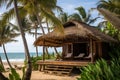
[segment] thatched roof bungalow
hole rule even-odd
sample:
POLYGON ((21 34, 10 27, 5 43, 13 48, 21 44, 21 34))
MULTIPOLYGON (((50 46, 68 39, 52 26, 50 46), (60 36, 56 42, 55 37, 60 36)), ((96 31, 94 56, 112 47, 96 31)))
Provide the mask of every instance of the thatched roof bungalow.
POLYGON ((72 55, 71 59, 75 60, 74 59, 74 57, 80 55, 78 54, 84 53, 86 57, 87 56, 91 53, 92 53, 91 60, 92 61, 94 60, 94 56, 97 57, 107 57, 108 53, 107 51, 109 51, 109 44, 107 43, 116 42, 116 40, 109 36, 105 34, 104 34, 94 27, 88 25, 82 22, 78 21, 70 21, 66 23, 62 26, 64 26, 64 30, 62 34, 55 29, 55 30, 45 35, 39 37, 34 43, 35 46, 44 46, 57 47, 61 47, 59 46, 63 47, 63 52, 62 57, 64 58, 68 53, 72 53, 72 55))

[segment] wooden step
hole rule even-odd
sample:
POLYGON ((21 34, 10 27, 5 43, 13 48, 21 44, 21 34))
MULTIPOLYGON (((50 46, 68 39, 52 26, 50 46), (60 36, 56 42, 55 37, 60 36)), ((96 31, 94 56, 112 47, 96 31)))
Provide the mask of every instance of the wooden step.
POLYGON ((45 73, 53 74, 58 75, 69 75, 69 72, 59 71, 52 71, 44 70, 45 73))
POLYGON ((74 67, 69 66, 65 66, 55 65, 49 65, 45 66, 44 72, 47 73, 56 74, 57 75, 61 75, 65 74, 69 75, 73 68, 74 67))

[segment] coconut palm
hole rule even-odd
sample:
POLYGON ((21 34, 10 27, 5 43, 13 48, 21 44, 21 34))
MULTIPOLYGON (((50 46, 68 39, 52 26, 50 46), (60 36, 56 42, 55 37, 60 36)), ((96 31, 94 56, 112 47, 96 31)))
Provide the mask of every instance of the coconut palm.
POLYGON ((81 6, 74 9, 78 11, 78 13, 73 13, 75 14, 70 15, 69 20, 78 20, 84 22, 88 24, 91 24, 95 22, 95 21, 100 17, 92 18, 91 14, 91 10, 90 9, 87 13, 86 10, 81 6))
MULTIPOLYGON (((61 58, 60 54, 58 52, 57 50, 56 47, 54 47, 54 50, 58 57, 58 58, 61 58)), ((49 24, 48 21, 46 20, 46 26, 47 26, 48 33, 50 32, 49 24)), ((62 18, 62 15, 60 15, 61 17, 59 18, 63 25, 64 22, 66 22, 63 18, 65 17, 63 16, 63 18, 62 18), (61 20, 63 19, 64 21, 61 20)), ((49 58, 48 49, 47 49, 48 47, 46 47, 46 52, 48 54, 48 58, 49 58)))
POLYGON ((10 66, 11 69, 12 67, 9 61, 6 51, 5 47, 5 43, 6 43, 13 41, 17 41, 13 39, 15 37, 19 35, 20 34, 15 33, 16 29, 15 31, 16 28, 13 28, 17 26, 11 27, 8 25, 1 25, 0 28, 1 26, 0 31, 0 43, 3 47, 4 53, 9 66, 10 66))
POLYGON ((101 0, 98 2, 98 6, 96 7, 100 8, 103 8, 109 10, 109 11, 115 13, 119 18, 120 16, 120 0, 101 0))
POLYGON ((24 80, 25 79, 26 80, 30 80, 31 76, 32 68, 31 62, 30 55, 28 48, 28 47, 25 36, 21 22, 20 17, 18 11, 17 4, 17 0, 13 0, 14 4, 14 9, 16 16, 19 28, 20 28, 20 32, 22 37, 25 49, 25 51, 27 58, 27 64, 28 62, 27 66, 28 64, 26 72, 24 80))
MULTIPOLYGON (((8 8, 9 7, 10 7, 13 2, 14 7, 15 8, 11 9, 6 13, 4 13, 3 18, 2 17, 3 22, 6 22, 9 21, 12 17, 13 19, 13 15, 16 15, 17 20, 21 35, 23 40, 25 51, 25 53, 27 57, 27 62, 28 64, 25 76, 25 80, 30 80, 32 70, 30 56, 27 44, 25 36, 21 22, 20 17, 23 18, 23 16, 20 15, 19 17, 18 11, 17 2, 17 0, 8 0, 10 1, 6 0, 0 0, 0 6, 3 6, 1 5, 6 4, 8 8)), ((19 7, 20 8, 20 12, 24 12, 23 13, 22 15, 24 15, 25 18, 25 15, 23 14, 27 14, 23 11, 26 9, 19 7)))
MULTIPOLYGON (((28 1, 24 3, 26 4, 23 6, 27 6, 25 7, 29 9, 27 9, 30 14, 31 12, 31 14, 36 16, 37 18, 38 24, 39 24, 43 34, 44 36, 45 32, 42 25, 42 20, 43 16, 46 20, 47 17, 47 20, 52 21, 52 24, 53 22, 55 27, 56 25, 56 23, 59 29, 62 29, 61 26, 62 28, 62 25, 60 21, 55 17, 52 10, 56 8, 59 9, 57 8, 61 9, 57 6, 56 5, 57 0, 52 0, 52 3, 51 0, 47 0, 41 1, 43 0, 31 0, 29 3, 28 1), (31 7, 32 5, 32 9, 31 7)), ((45 48, 43 45, 43 57, 45 53, 45 48)))
MULTIPOLYGON (((57 19, 53 13, 52 9, 53 10, 56 9, 60 11, 61 11, 61 8, 60 7, 56 5, 57 0, 52 0, 52 3, 51 0, 43 0, 45 1, 39 0, 30 0, 29 2, 26 0, 18 0, 18 2, 23 6, 20 6, 18 7, 19 11, 21 14, 20 13, 21 18, 25 17, 26 14, 27 16, 30 15, 35 15, 37 18, 37 20, 44 35, 45 33, 45 32, 42 26, 42 17, 44 17, 48 19, 50 23, 51 22, 51 20, 55 27, 56 25, 62 32, 62 28, 59 28, 62 26, 61 22, 57 19)), ((8 21, 10 17, 13 16, 14 12, 13 14, 14 10, 12 9, 7 13, 6 14, 6 15, 3 19, 5 22, 6 20, 6 16, 8 18, 8 21), (8 15, 9 14, 11 15, 8 15)), ((10 1, 9 4, 11 4, 10 1)))
MULTIPOLYGON (((39 29, 38 24, 39 26, 37 19, 35 15, 30 15, 29 18, 32 26, 30 30, 29 31, 30 34, 35 34, 35 39, 37 39, 38 31, 38 27, 39 29), (36 31, 33 33, 30 31, 32 30, 34 29, 36 31)), ((38 47, 36 45, 36 54, 38 58, 38 47)))
POLYGON ((120 24, 119 26, 120 20, 115 14, 114 14, 107 10, 98 8, 98 10, 106 19, 112 23, 112 25, 113 25, 118 29, 120 30, 120 24))
POLYGON ((68 20, 69 22, 69 15, 67 13, 63 12, 59 14, 61 15, 58 16, 59 19, 62 23, 63 24, 67 22, 68 20))
MULTIPOLYGON (((4 15, 7 15, 7 17, 5 16, 3 19, 4 23, 5 22, 11 18, 12 16, 13 18, 14 10, 15 10, 16 15, 15 13, 16 17, 17 16, 18 23, 22 37, 25 48, 25 52, 27 56, 28 62, 28 66, 25 77, 25 80, 29 80, 31 75, 31 65, 29 52, 26 41, 25 36, 23 31, 21 22, 20 18, 26 17, 25 16, 27 13, 36 15, 37 17, 37 19, 41 28, 43 32, 44 34, 44 32, 41 25, 41 16, 46 16, 50 22, 51 19, 53 21, 55 26, 58 25, 61 27, 62 25, 60 21, 56 18, 55 19, 55 15, 52 14, 54 13, 50 10, 53 9, 56 5, 56 0, 52 0, 52 3, 51 0, 43 0, 45 1, 41 0, 30 0, 29 2, 26 0, 18 0, 18 2, 19 2, 21 6, 19 7, 17 7, 17 3, 16 0, 10 0, 11 1, 4 0, 0 0, 0 6, 4 5, 3 4, 3 3, 7 4, 7 8, 8 6, 9 8, 12 3, 12 1, 14 1, 14 8, 16 9, 11 9, 9 10, 7 14, 4 15), (18 14, 18 10, 19 8, 19 13, 23 13, 23 14, 19 16, 18 14)), ((61 29, 60 27, 59 29, 61 29)))

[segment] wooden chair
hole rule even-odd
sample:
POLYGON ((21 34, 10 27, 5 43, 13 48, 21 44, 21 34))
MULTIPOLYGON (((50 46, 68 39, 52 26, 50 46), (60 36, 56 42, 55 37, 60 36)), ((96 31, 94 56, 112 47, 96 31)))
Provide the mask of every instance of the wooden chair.
POLYGON ((85 55, 85 53, 80 53, 79 55, 74 57, 75 59, 79 58, 83 58, 85 55))
MULTIPOLYGON (((84 59, 91 59, 92 58, 92 54, 91 52, 88 56, 84 57, 84 59)), ((93 58, 95 55, 95 53, 93 53, 93 58)))
POLYGON ((64 57, 65 59, 70 58, 72 57, 72 53, 66 53, 68 54, 64 57))

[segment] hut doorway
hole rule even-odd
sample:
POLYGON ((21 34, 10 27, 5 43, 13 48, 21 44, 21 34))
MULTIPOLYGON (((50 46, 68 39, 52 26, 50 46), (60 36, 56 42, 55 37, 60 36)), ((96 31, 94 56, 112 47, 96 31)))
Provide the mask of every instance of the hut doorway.
POLYGON ((73 43, 73 56, 77 56, 81 53, 84 53, 86 56, 88 53, 88 44, 86 43, 73 43))

